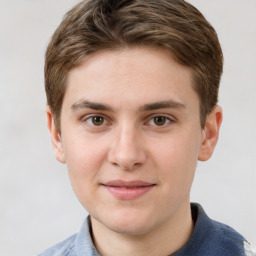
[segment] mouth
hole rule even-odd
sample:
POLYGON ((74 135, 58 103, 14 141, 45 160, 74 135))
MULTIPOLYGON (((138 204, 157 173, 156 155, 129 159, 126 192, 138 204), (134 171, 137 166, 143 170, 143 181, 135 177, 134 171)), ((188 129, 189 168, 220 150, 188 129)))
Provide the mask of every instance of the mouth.
POLYGON ((143 181, 138 180, 132 181, 113 180, 108 182, 104 184, 102 184, 107 191, 116 198, 120 200, 133 200, 141 197, 147 193, 156 186, 156 184, 150 183, 143 181))

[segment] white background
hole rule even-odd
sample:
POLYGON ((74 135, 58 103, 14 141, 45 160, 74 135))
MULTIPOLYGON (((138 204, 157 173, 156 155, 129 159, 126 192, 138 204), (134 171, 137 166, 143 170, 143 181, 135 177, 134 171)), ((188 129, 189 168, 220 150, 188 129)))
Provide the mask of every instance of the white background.
MULTIPOLYGON (((78 1, 74 0, 0 0, 0 164, 0 254, 6 256, 25 256, 34 255, 72 234, 78 231, 86 213, 76 199, 69 183, 65 166, 60 164, 54 159, 46 126, 44 85, 43 76, 44 54, 49 39, 66 11, 78 1)), ((224 109, 224 121, 219 142, 212 159, 205 163, 200 163, 192 190, 192 201, 200 202, 211 217, 230 225, 240 232, 255 245, 256 239, 256 134, 256 0, 190 0, 201 11, 217 30, 223 48, 225 59, 225 67, 220 92, 220 104, 224 109)))

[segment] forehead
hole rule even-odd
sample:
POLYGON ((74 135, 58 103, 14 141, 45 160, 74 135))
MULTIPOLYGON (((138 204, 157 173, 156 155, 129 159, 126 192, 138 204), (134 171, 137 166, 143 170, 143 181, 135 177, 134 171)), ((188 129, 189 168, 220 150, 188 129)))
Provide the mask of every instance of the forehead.
POLYGON ((67 88, 64 99, 64 104, 72 105, 79 100, 84 98, 91 101, 107 103, 114 105, 126 104, 139 105, 140 102, 147 104, 158 101, 162 101, 171 99, 182 104, 192 96, 197 97, 192 87, 192 73, 190 68, 183 66, 176 62, 168 52, 157 48, 125 48, 117 50, 104 50, 88 56, 86 60, 78 67, 70 71, 67 81, 67 88))

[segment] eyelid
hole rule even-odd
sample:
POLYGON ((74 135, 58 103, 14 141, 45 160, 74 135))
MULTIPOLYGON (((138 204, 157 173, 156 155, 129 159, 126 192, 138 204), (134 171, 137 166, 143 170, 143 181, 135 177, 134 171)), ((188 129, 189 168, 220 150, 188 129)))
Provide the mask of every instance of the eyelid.
MULTIPOLYGON (((109 117, 108 118, 105 114, 99 113, 90 113, 92 114, 87 114, 81 117, 81 123, 85 124, 88 127, 96 129, 102 129, 112 125, 113 124, 113 120, 109 117), (89 118, 90 119, 94 117, 101 117, 104 119, 104 123, 103 124, 98 126, 88 122, 89 118)), ((169 126, 176 121, 174 117, 172 115, 168 114, 161 114, 155 113, 157 114, 151 114, 146 117, 145 117, 144 121, 145 120, 144 124, 147 126, 153 126, 159 129, 169 126), (167 123, 161 126, 157 126, 155 123, 154 125, 149 123, 151 121, 157 117, 163 117, 167 119, 167 123)))
POLYGON ((105 115, 101 114, 93 113, 95 114, 88 114, 82 117, 81 120, 82 123, 86 123, 87 126, 100 129, 101 128, 107 126, 109 126, 111 122, 110 123, 109 117, 108 119, 105 115), (93 117, 100 117, 104 119, 104 123, 102 125, 96 126, 98 125, 89 124, 88 121, 90 119, 92 120, 93 117))
POLYGON ((149 122, 155 118, 158 117, 163 117, 167 119, 168 121, 168 123, 163 125, 163 126, 152 125, 153 126, 160 128, 163 128, 169 125, 171 125, 169 124, 175 122, 175 118, 174 117, 167 114, 152 114, 154 115, 150 115, 147 119, 147 120, 146 124, 149 125, 149 122))

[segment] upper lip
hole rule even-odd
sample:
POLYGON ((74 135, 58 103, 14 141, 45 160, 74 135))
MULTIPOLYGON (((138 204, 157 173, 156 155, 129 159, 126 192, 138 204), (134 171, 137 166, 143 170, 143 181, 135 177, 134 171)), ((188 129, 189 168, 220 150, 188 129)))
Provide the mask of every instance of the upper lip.
POLYGON ((145 181, 139 180, 128 181, 118 180, 110 180, 112 181, 108 181, 108 182, 103 184, 103 185, 111 187, 125 187, 129 188, 138 187, 144 187, 156 185, 154 183, 150 183, 145 181))

